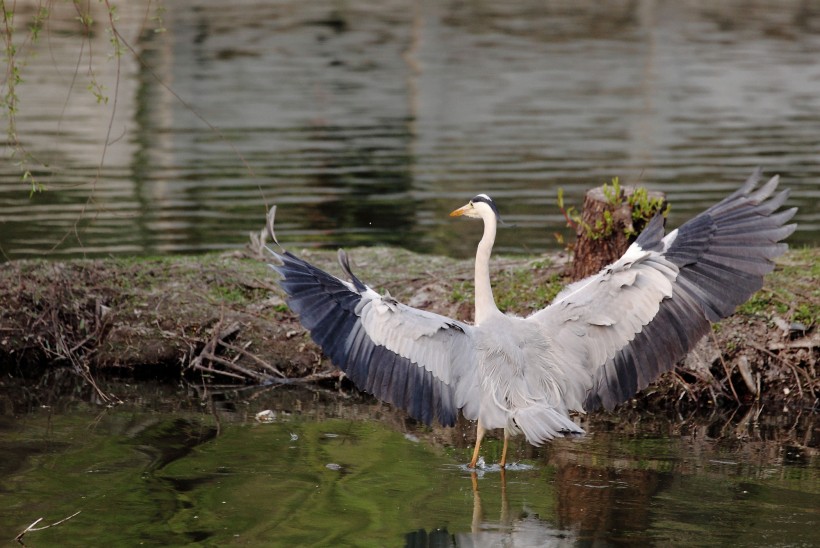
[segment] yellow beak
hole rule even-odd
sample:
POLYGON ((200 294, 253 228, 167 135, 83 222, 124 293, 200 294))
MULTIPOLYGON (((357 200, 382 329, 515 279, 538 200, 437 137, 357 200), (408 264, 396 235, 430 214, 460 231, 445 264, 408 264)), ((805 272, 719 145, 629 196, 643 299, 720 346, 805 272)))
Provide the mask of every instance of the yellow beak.
POLYGON ((449 214, 451 217, 455 217, 464 215, 471 207, 471 204, 466 204, 466 205, 459 208, 453 211, 449 214))

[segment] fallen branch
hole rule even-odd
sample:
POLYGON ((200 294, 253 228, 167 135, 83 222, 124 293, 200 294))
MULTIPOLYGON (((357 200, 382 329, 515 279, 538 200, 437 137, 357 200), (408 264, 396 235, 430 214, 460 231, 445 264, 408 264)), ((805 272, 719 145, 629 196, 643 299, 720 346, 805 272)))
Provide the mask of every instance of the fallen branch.
POLYGON ((219 343, 225 348, 241 354, 251 359, 256 363, 281 378, 288 378, 279 369, 263 360, 257 356, 240 347, 223 342, 219 343))
POLYGON ((71 515, 49 525, 41 527, 35 527, 38 523, 44 519, 42 517, 36 520, 31 524, 24 530, 15 537, 15 540, 22 545, 25 545, 22 539, 26 533, 39 531, 47 529, 58 525, 73 518, 81 512, 81 510, 71 515))
POLYGON ((198 363, 191 366, 190 367, 194 369, 210 373, 218 374, 234 378, 240 380, 245 381, 246 377, 227 371, 211 368, 213 367, 207 367, 198 363))
POLYGON ((679 397, 677 401, 679 402, 683 395, 687 394, 692 402, 697 402, 697 399, 690 388, 687 382, 678 374, 677 370, 673 370, 673 377, 683 388, 685 392, 681 393, 681 397, 679 397))
POLYGON ((805 349, 812 350, 820 347, 820 342, 815 338, 811 339, 802 339, 785 343, 772 343, 768 345, 770 350, 777 350, 777 351, 789 349, 805 349))
POLYGON ((211 362, 220 364, 253 379, 261 382, 270 380, 270 376, 265 374, 254 371, 241 366, 230 360, 228 360, 212 354, 201 355, 202 358, 211 362))
POLYGON ((237 333, 240 328, 239 324, 235 322, 225 329, 221 329, 224 320, 220 319, 214 327, 212 331, 212 336, 205 345, 197 356, 189 363, 189 368, 202 369, 202 364, 205 359, 215 356, 217 345, 221 343, 225 339, 237 333))

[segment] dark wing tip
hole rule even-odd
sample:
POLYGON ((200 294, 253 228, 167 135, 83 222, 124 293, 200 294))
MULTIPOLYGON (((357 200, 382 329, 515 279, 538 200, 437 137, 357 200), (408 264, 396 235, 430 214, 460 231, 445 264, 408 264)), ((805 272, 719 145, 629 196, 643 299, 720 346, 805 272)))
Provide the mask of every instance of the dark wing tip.
POLYGON ((653 217, 635 241, 635 243, 645 250, 658 250, 663 247, 661 242, 665 233, 665 218, 661 212, 657 212, 653 217))

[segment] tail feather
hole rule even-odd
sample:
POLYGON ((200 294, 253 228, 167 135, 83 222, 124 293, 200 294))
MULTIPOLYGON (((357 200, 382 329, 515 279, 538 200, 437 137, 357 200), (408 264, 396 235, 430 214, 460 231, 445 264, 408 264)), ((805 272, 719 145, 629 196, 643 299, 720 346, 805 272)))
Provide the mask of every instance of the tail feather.
POLYGON ((512 417, 515 425, 525 436, 528 442, 537 446, 556 437, 561 437, 567 435, 576 435, 585 434, 584 430, 574 423, 569 417, 565 411, 552 407, 539 405, 516 409, 512 417))

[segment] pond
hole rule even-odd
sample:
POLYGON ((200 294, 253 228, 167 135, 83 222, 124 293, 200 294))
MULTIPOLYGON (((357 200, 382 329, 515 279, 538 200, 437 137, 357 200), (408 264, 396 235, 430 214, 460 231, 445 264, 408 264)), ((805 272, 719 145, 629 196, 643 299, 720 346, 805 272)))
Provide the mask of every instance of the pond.
POLYGON ((65 381, 59 373, 35 387, 4 380, 0 392, 0 530, 7 543, 40 517, 39 528, 70 518, 47 529, 27 533, 21 540, 31 546, 87 546, 92 538, 95 545, 308 546, 560 546, 568 545, 815 546, 820 542, 820 466, 812 417, 770 413, 756 419, 757 409, 740 410, 731 416, 692 417, 675 421, 645 413, 637 420, 627 408, 618 415, 585 424, 590 434, 577 440, 558 440, 536 449, 515 438, 511 466, 504 474, 494 465, 500 454, 501 440, 488 439, 482 450, 486 464, 474 474, 464 467, 470 456, 470 424, 450 429, 420 427, 388 407, 356 393, 324 389, 258 388, 243 392, 193 386, 99 380, 101 388, 123 402, 112 407, 99 404, 85 385, 65 381), (268 410, 266 423, 255 417, 268 410))
POLYGON ((793 0, 704 2, 656 0, 606 2, 481 2, 335 1, 227 2, 215 0, 182 0, 170 3, 137 0, 117 3, 115 22, 121 41, 114 50, 104 2, 79 3, 91 18, 87 28, 72 3, 52 3, 48 21, 34 44, 25 31, 35 20, 34 2, 15 2, 15 39, 21 81, 17 86, 16 130, 22 149, 7 140, 6 160, 0 168, 0 260, 37 256, 153 255, 231 249, 246 244, 249 232, 262 228, 267 205, 279 203, 279 236, 292 247, 389 244, 423 252, 465 257, 474 252, 476 226, 452 221, 446 214, 480 191, 494 195, 509 226, 499 233, 497 248, 505 253, 536 253, 560 246, 555 233, 568 235, 555 195, 563 187, 567 203, 580 205, 585 190, 614 178, 666 192, 672 204, 671 224, 675 226, 737 187, 758 164, 769 174, 779 173, 793 193, 788 205, 799 206, 794 244, 816 243, 820 226, 820 92, 820 10, 816 3, 793 0))

